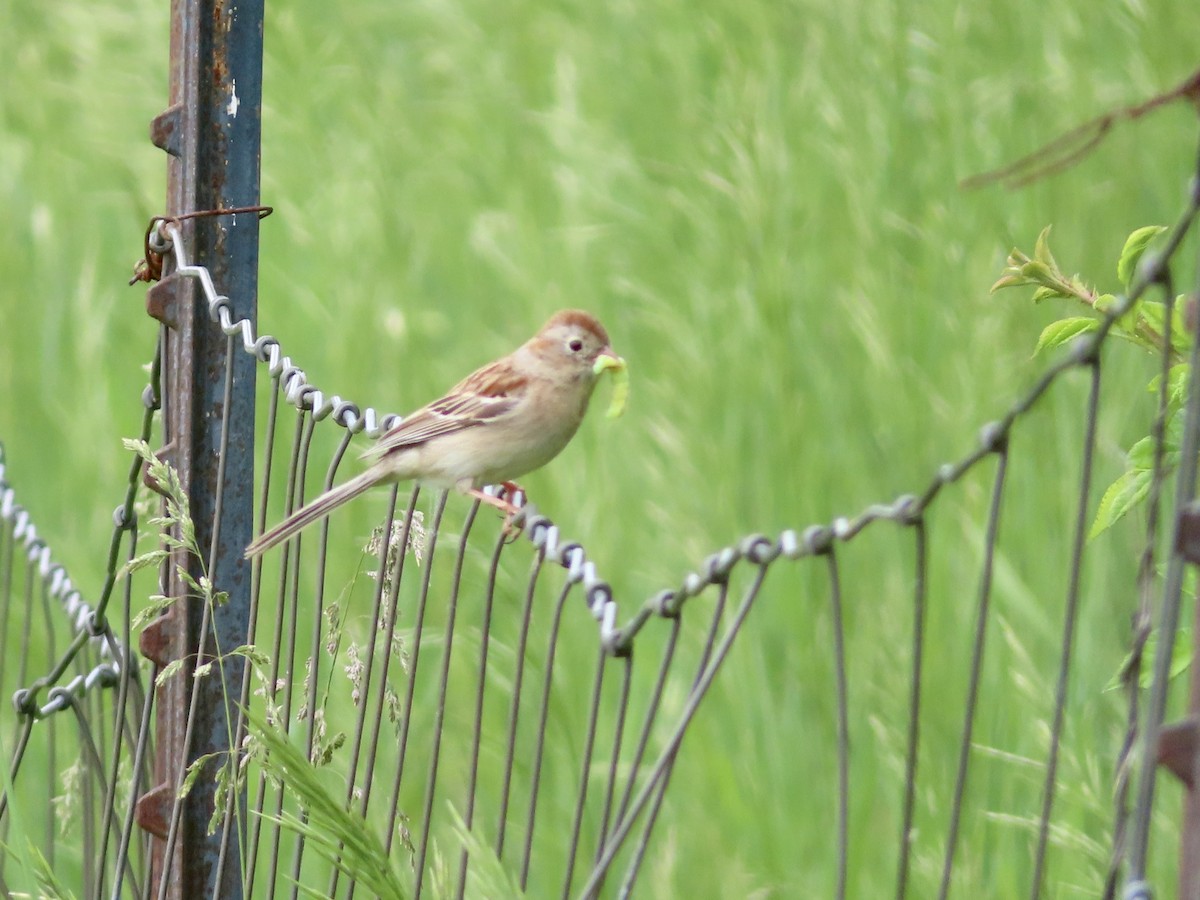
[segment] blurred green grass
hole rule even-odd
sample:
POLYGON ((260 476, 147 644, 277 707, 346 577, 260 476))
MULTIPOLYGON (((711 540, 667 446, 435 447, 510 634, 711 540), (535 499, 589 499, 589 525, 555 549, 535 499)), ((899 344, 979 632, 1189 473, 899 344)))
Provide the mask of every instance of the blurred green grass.
MULTIPOLYGON (((1174 218, 1193 159, 1194 113, 1174 107, 1116 133, 1079 167, 1016 193, 958 191, 958 179, 1020 156, 1079 121, 1173 85, 1197 64, 1178 35, 1193 32, 1200 12, 1184 3, 838 4, 746 2, 526 3, 431 0, 410 5, 293 3, 267 12, 262 200, 278 210, 263 226, 260 322, 321 388, 388 411, 405 411, 525 337, 554 307, 583 306, 600 315, 632 369, 631 409, 615 424, 594 416, 562 458, 525 482, 539 506, 585 544, 627 611, 659 587, 676 583, 705 554, 748 533, 823 522, 922 486, 940 462, 960 455, 1041 369, 1029 350, 1053 309, 1034 309, 1015 295, 987 296, 1007 252, 1052 222, 1057 258, 1109 286, 1122 239, 1133 228, 1174 218)), ((147 218, 162 209, 164 160, 145 135, 166 94, 166 7, 164 4, 6 6, 0 45, 8 65, 0 106, 0 428, 11 483, 85 594, 100 589, 102 556, 128 464, 119 439, 135 433, 155 330, 128 278, 147 218)), ((832 887, 833 731, 828 611, 821 571, 780 566, 686 742, 647 881, 654 895, 827 895, 832 887)), ((1005 517, 977 743, 1016 755, 1041 756, 1057 655, 1085 384, 1070 378, 1018 430, 1005 517)), ((911 556, 906 542, 882 530, 844 551, 856 795, 850 856, 854 894, 872 897, 889 884, 898 822, 911 556)), ((929 686, 914 876, 921 895, 936 881, 952 777, 990 472, 980 472, 940 502, 932 527, 929 686)), ((1138 525, 1132 520, 1089 559, 1060 806, 1064 831, 1104 842, 1121 702, 1101 691, 1124 653, 1138 525)), ((1029 873, 1029 833, 984 813, 1030 815, 1041 773, 983 753, 972 776, 973 816, 964 823, 958 881, 1010 896, 1029 873)), ((1107 356, 1099 483, 1120 471, 1121 448, 1144 431, 1151 412, 1142 388, 1153 364, 1122 347, 1107 356)), ((1053 856, 1048 896, 1094 895, 1104 862, 1068 846, 1053 856)), ((1168 872, 1175 842, 1167 831, 1155 861, 1168 872)), ((582 631, 578 658, 593 658, 582 631)))

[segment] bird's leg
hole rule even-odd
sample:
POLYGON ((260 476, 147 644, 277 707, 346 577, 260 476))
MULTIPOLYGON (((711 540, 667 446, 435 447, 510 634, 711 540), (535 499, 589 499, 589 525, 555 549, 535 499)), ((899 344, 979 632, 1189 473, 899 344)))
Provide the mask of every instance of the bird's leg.
POLYGON ((505 497, 525 492, 515 482, 505 482, 501 484, 502 490, 500 495, 492 495, 472 486, 465 486, 460 488, 463 493, 504 512, 505 518, 502 528, 502 536, 514 539, 520 534, 522 528, 513 526, 512 520, 520 509, 505 497))
POLYGON ((486 504, 494 507, 504 512, 510 517, 516 514, 518 508, 507 500, 500 496, 494 496, 474 487, 469 487, 462 492, 467 495, 473 497, 486 504))
MULTIPOLYGON (((522 526, 513 526, 513 520, 517 507, 509 501, 515 511, 508 514, 502 528, 502 533, 506 538, 508 543, 514 542, 522 531, 522 526)), ((525 496, 524 489, 514 481, 503 481, 501 485, 500 497, 515 499, 519 495, 525 496)))
POLYGON ((503 481, 500 486, 501 488, 500 497, 512 498, 519 494, 524 495, 525 491, 520 485, 513 481, 503 481))

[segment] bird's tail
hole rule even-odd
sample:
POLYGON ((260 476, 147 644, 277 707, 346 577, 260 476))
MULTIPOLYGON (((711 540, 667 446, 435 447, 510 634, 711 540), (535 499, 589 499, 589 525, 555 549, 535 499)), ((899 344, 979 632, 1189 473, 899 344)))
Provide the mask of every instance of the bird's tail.
POLYGON ((327 515, 332 510, 369 489, 382 480, 381 473, 373 467, 350 480, 323 493, 254 540, 245 550, 245 557, 251 558, 259 555, 265 551, 282 543, 304 528, 327 515))

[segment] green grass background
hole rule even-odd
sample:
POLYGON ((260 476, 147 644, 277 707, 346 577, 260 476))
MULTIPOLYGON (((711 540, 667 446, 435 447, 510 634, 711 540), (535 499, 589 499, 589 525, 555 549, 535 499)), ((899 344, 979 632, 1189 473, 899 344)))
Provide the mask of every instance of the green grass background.
MULTIPOLYGON (((1185 40, 1200 24, 1194 4, 1138 2, 835 4, 762 1, 427 3, 282 4, 267 11, 262 199, 277 211, 262 227, 261 324, 322 388, 384 410, 405 411, 527 336, 555 307, 582 306, 599 314, 632 369, 631 408, 613 425, 596 415, 557 462, 525 481, 537 504, 587 547, 628 613, 659 587, 675 585, 705 554, 748 534, 827 521, 923 486, 937 465, 970 449, 980 424, 1000 415, 1045 364, 1029 355, 1039 329, 1063 310, 1033 308, 1021 294, 987 295, 1012 245, 1028 248, 1047 223, 1061 264, 1112 290, 1116 256, 1129 230, 1175 218, 1194 156, 1194 111, 1179 105, 1122 128, 1077 168, 1017 192, 958 190, 958 179, 1016 158, 1086 118, 1174 85, 1197 65, 1185 40)), ((147 122, 166 104, 166 4, 1 4, 0 59, 0 427, 10 483, 85 594, 95 594, 128 462, 119 439, 136 433, 156 325, 143 314, 143 288, 125 287, 148 217, 162 210, 165 159, 146 139, 147 122)), ((781 564, 688 739, 644 882, 649 896, 820 896, 832 891, 833 730, 828 611, 822 569, 781 564)), ((961 891, 1011 897, 1028 878, 1040 770, 1015 760, 1043 756, 1057 654, 1086 383, 1069 377, 1017 431, 969 810, 959 854, 961 891)), ((891 883, 898 825, 911 574, 910 539, 878 527, 844 551, 854 759, 851 862, 853 895, 874 896, 891 883)), ((1089 557, 1048 897, 1095 896, 1103 869, 1122 702, 1102 691, 1125 651, 1139 521, 1119 526, 1089 557)), ((932 525, 930 651, 914 891, 926 896, 937 877, 955 757, 990 471, 980 471, 940 501, 932 525)), ((1102 486, 1122 469, 1122 449, 1147 430, 1151 361, 1122 346, 1107 353, 1098 478, 1102 486)), ((1167 825, 1156 835, 1155 872, 1169 885, 1175 839, 1167 825)), ((592 659, 587 631, 579 631, 577 656, 592 659)))

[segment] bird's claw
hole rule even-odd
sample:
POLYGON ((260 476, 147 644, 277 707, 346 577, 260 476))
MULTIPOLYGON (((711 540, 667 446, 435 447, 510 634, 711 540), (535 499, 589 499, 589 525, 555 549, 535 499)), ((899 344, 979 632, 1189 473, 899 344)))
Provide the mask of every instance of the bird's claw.
POLYGON ((501 484, 500 498, 507 502, 509 509, 506 515, 501 531, 502 540, 507 544, 514 543, 523 531, 523 525, 514 524, 514 519, 521 509, 508 498, 516 499, 520 495, 523 499, 525 491, 519 485, 511 481, 506 481, 501 484))
POLYGON ((506 481, 500 485, 500 492, 496 495, 489 494, 476 488, 471 488, 465 491, 469 495, 486 504, 496 508, 505 514, 505 518, 501 533, 507 544, 511 543, 523 531, 523 526, 515 525, 513 521, 522 508, 513 503, 509 498, 517 499, 518 495, 523 499, 525 492, 516 482, 506 481))

